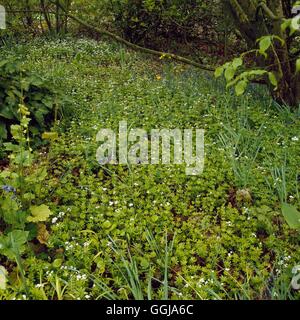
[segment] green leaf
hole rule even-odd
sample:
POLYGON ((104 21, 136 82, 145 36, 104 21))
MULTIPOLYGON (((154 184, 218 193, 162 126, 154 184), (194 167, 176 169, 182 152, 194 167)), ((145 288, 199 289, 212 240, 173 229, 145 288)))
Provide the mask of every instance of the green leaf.
POLYGON ((282 32, 286 31, 286 29, 290 27, 291 21, 290 19, 284 19, 284 21, 281 25, 281 30, 282 32))
POLYGON ((221 77, 224 71, 224 66, 221 66, 217 68, 216 69, 214 74, 215 78, 217 78, 221 77))
POLYGON ((243 94, 244 94, 245 91, 248 84, 248 82, 244 80, 242 80, 238 82, 235 88, 236 95, 239 96, 243 94))
POLYGON ((241 66, 243 65, 243 60, 240 56, 239 58, 235 58, 232 63, 233 68, 236 70, 241 66))
POLYGON ((258 40, 259 42, 259 49, 260 47, 259 52, 260 54, 265 56, 267 59, 267 56, 266 51, 268 50, 272 43, 271 36, 266 36, 264 37, 263 37, 258 40))
POLYGON ((231 66, 229 66, 225 71, 225 78, 227 82, 231 81, 234 77, 235 73, 235 69, 231 66))
POLYGON ((106 220, 103 224, 103 228, 108 229, 110 228, 112 224, 111 223, 110 221, 106 220))
POLYGON ((24 245, 27 241, 28 237, 28 231, 16 230, 15 230, 11 232, 6 236, 1 236, 0 239, 0 253, 6 256, 11 260, 15 259, 17 255, 21 254, 25 249, 24 245))
POLYGON ((56 132, 44 132, 42 135, 42 139, 47 140, 54 140, 58 139, 58 133, 56 132))
POLYGON ((277 78, 276 77, 274 73, 273 72, 269 72, 268 74, 269 80, 272 85, 277 88, 278 84, 277 78))
POLYGON ((27 221, 32 222, 42 222, 47 220, 52 213, 47 205, 41 205, 39 206, 31 206, 30 209, 32 216, 27 217, 27 221))
POLYGON ((63 262, 63 259, 57 258, 59 259, 55 259, 52 264, 54 268, 60 268, 63 262))
POLYGON ((282 212, 286 221, 290 227, 290 228, 300 230, 300 212, 293 206, 286 203, 283 203, 281 208, 282 210, 282 212))
POLYGON ((300 72, 300 57, 298 60, 297 58, 296 65, 296 73, 300 72))

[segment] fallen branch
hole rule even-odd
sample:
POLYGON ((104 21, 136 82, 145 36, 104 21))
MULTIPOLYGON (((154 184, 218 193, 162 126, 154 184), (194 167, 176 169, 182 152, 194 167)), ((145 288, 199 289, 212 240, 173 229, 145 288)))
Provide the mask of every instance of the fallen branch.
POLYGON ((123 44, 132 49, 136 51, 140 51, 144 53, 153 55, 157 56, 161 58, 166 58, 186 64, 194 66, 203 70, 210 71, 214 71, 216 67, 211 67, 201 64, 189 59, 172 53, 168 53, 154 50, 137 45, 130 42, 115 34, 103 29, 93 26, 79 18, 69 13, 60 2, 54 3, 51 1, 53 4, 57 4, 64 12, 67 16, 81 25, 89 29, 115 40, 116 41, 123 44))

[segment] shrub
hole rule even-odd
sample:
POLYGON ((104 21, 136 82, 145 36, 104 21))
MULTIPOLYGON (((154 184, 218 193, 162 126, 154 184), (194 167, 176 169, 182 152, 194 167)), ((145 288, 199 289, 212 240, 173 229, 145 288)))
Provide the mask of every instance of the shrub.
POLYGON ((29 132, 33 137, 37 137, 42 132, 51 126, 52 121, 59 115, 61 111, 59 107, 63 101, 63 96, 41 77, 34 73, 27 71, 21 67, 21 61, 13 59, 9 59, 0 61, 0 143, 10 139, 11 135, 9 128, 10 126, 19 122, 20 120, 20 115, 18 112, 19 104, 25 103, 31 113, 32 119, 29 125, 29 132))

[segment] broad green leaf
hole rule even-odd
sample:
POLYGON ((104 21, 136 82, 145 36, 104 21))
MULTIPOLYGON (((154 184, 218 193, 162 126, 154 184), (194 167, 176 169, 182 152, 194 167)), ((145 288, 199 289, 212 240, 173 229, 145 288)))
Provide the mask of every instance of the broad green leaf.
POLYGON ((16 255, 21 254, 25 249, 24 245, 27 241, 28 237, 28 231, 16 230, 15 230, 11 232, 6 236, 1 236, 0 239, 0 253, 6 256, 11 260, 15 259, 16 255))
POLYGON ((217 68, 216 69, 214 74, 215 78, 217 78, 221 77, 224 71, 224 66, 221 66, 217 68))
POLYGON ((231 81, 234 78, 235 74, 235 69, 231 66, 229 66, 225 71, 225 78, 227 82, 231 81))
POLYGON ((272 43, 271 36, 266 36, 259 39, 259 49, 260 47, 259 52, 260 54, 265 56, 266 58, 267 56, 266 51, 268 50, 272 43))
POLYGON ((274 73, 273 72, 269 72, 268 74, 269 80, 272 85, 277 88, 278 84, 277 78, 276 77, 274 73))
POLYGON ((39 206, 31 206, 30 209, 32 216, 30 216, 26 219, 30 222, 42 222, 47 220, 52 213, 47 205, 41 205, 39 206))
POLYGON ((237 68, 243 65, 243 60, 240 56, 239 58, 235 58, 232 63, 233 68, 236 70, 239 69, 237 68))
POLYGON ((239 96, 243 94, 245 92, 248 82, 244 80, 240 80, 242 81, 239 81, 235 87, 235 91, 237 96, 239 96))
POLYGON ((290 227, 290 228, 300 230, 300 212, 293 206, 286 203, 283 203, 282 206, 282 212, 286 221, 290 227))

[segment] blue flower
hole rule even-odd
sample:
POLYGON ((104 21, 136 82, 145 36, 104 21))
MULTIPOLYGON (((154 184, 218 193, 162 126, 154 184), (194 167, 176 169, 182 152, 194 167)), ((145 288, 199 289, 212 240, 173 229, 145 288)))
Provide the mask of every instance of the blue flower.
POLYGON ((0 189, 4 190, 4 191, 9 193, 10 192, 16 193, 16 189, 13 187, 9 185, 4 185, 0 187, 2 188, 0 189))

